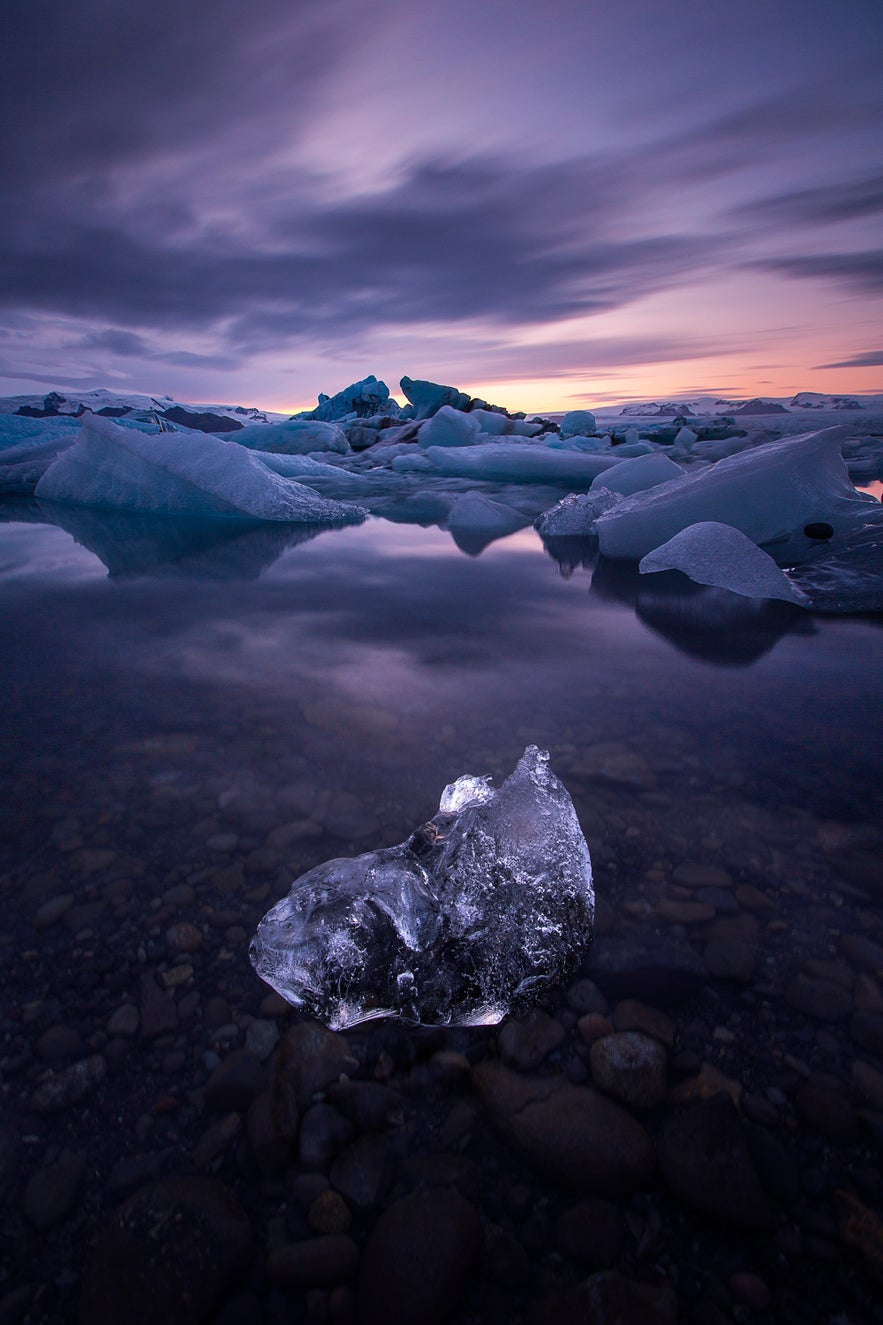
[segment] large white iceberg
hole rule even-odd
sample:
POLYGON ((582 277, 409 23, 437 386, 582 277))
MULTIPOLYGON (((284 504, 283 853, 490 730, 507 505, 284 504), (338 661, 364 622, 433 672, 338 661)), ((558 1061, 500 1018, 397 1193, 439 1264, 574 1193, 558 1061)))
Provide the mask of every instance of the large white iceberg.
POLYGON ((772 442, 722 460, 711 467, 626 498, 597 521, 600 549, 605 556, 638 560, 688 526, 705 521, 723 522, 740 530, 755 543, 763 545, 788 540, 809 524, 828 523, 835 533, 845 533, 861 521, 865 503, 874 500, 854 490, 839 450, 849 428, 840 426, 809 434, 772 442))
POLYGON ((641 574, 678 570, 697 583, 726 589, 746 597, 784 600, 804 606, 810 606, 808 596, 795 587, 773 559, 744 534, 731 526, 715 522, 701 522, 684 529, 667 542, 646 555, 638 565, 641 574))
POLYGON ((443 474, 498 482, 564 484, 587 488, 598 474, 618 463, 608 456, 556 450, 539 443, 509 443, 489 442, 481 445, 464 447, 428 446, 425 453, 443 474))
POLYGON ((421 447, 426 448, 433 446, 458 447, 473 445, 478 441, 481 429, 480 418, 470 413, 465 413, 448 405, 443 405, 433 415, 420 425, 418 439, 421 447))
POLYGON ((293 419, 281 423, 249 425, 236 432, 234 439, 238 444, 255 450, 287 454, 309 454, 315 452, 331 452, 346 454, 350 453, 350 446, 342 429, 333 423, 306 419, 293 419))
POLYGON ((614 458, 618 460, 614 467, 593 481, 592 488, 601 487, 624 496, 648 489, 684 476, 684 470, 662 452, 651 452, 632 458, 619 459, 614 452, 614 458))
MULTIPOLYGON (((323 523, 357 522, 366 513, 359 508, 324 498, 297 481, 274 472, 258 453, 251 452, 234 441, 205 434, 161 433, 151 436, 117 426, 108 419, 86 414, 79 439, 53 461, 34 490, 40 499, 104 509, 160 514, 211 514, 263 520, 323 523)), ((272 457, 289 465, 294 458, 272 457)))

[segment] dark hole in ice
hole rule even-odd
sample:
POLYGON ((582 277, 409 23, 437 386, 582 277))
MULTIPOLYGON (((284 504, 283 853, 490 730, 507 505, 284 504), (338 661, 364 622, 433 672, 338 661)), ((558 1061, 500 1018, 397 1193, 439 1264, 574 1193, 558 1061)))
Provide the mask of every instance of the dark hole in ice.
POLYGON ((807 537, 818 540, 827 540, 833 537, 834 531, 833 527, 829 524, 825 522, 813 522, 806 525, 803 532, 807 537))

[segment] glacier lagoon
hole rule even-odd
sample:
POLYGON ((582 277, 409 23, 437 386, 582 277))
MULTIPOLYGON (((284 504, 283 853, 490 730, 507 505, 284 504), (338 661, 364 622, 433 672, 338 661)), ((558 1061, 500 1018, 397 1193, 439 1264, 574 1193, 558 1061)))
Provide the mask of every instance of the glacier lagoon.
POLYGON ((822 1321, 867 1290, 841 1232, 838 1190, 864 1208, 877 1184, 881 1007, 881 618, 822 615, 598 558, 584 538, 544 542, 529 525, 486 544, 430 527, 371 518, 355 528, 176 520, 7 502, 0 531, 4 714, 2 1048, 6 1220, 20 1277, 45 1320, 96 1319, 150 1245, 137 1228, 204 1227, 193 1175, 223 1183, 234 1195, 224 1262, 201 1268, 161 1231, 162 1255, 211 1319, 243 1294, 264 1321, 309 1318, 297 1258, 324 1237, 333 1280, 309 1285, 326 1303, 359 1296, 390 1254, 384 1211, 430 1210, 435 1227, 454 1225, 468 1275, 463 1311, 498 1320, 576 1289, 590 1271, 644 1282, 661 1311, 672 1296, 684 1306, 736 1273, 754 1273, 778 1301, 792 1294, 822 1321), (393 845, 434 814, 440 788, 464 772, 504 779, 527 744, 549 749, 590 844, 597 902, 593 956, 533 1014, 492 1027, 420 1030, 379 1021, 334 1036, 275 1000, 249 966, 247 944, 261 917, 298 875, 328 859, 393 845), (734 1185, 718 1201, 674 1159, 680 1118, 747 1146, 756 1208, 738 1209, 734 1185), (824 1229, 838 1268, 788 1236, 792 1228, 824 1229), (117 1217, 137 1231, 118 1272, 111 1267, 117 1217), (570 1125, 573 1110, 598 1109, 603 1138, 570 1125), (515 1267, 500 1283, 487 1258, 502 1244, 515 1267), (718 1091, 739 1103, 725 1116, 718 1091))

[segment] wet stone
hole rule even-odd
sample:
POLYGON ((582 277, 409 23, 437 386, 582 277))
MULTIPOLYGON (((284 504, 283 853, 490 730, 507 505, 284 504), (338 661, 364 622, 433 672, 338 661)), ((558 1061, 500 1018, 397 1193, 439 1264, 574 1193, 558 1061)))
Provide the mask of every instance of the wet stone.
POLYGON ((85 1047, 79 1031, 72 1027, 57 1025, 51 1027, 40 1036, 36 1045, 37 1054, 45 1062, 56 1062, 82 1054, 85 1047))
POLYGON ((306 1110, 301 1120, 298 1141, 298 1160, 302 1167, 308 1169, 324 1169, 333 1157, 352 1139, 354 1132, 353 1124, 332 1105, 327 1103, 316 1103, 306 1110))
POLYGON ((536 1067, 564 1041, 565 1030, 558 1021, 540 1009, 534 1009, 522 1019, 508 1021, 501 1030, 499 1040, 503 1062, 523 1072, 536 1067))
POLYGON ((172 995, 159 987, 151 973, 144 973, 140 979, 140 1007, 141 1033, 145 1039, 154 1039, 175 1030, 177 1026, 177 1013, 172 995))
POLYGON ((849 1030, 850 1035, 855 1044, 868 1052, 883 1057, 883 1013, 865 1009, 859 1009, 853 1015, 850 1021, 849 1030))
POLYGON ((249 1024, 246 1033, 246 1047, 259 1061, 263 1062, 270 1057, 278 1042, 280 1037, 279 1029, 273 1021, 261 1019, 256 1019, 249 1024))
POLYGON ((342 1233, 348 1230, 352 1222, 352 1215, 344 1199, 337 1191, 326 1190, 317 1196, 310 1206, 308 1214, 308 1223, 315 1232, 325 1234, 342 1233))
POLYGON ((841 936, 838 947, 843 954, 852 965, 866 971, 875 972, 883 972, 883 945, 862 934, 846 934, 841 936))
POLYGON ((613 1026, 618 1031, 639 1031, 656 1039, 669 1048, 673 1047, 675 1036, 675 1023, 665 1013, 658 1009, 634 999, 626 999, 616 1005, 613 1015, 613 1026))
POLYGON ((358 1137, 335 1157, 330 1167, 329 1174, 332 1184, 359 1213, 366 1213, 376 1208, 384 1197, 391 1178, 391 1164, 387 1143, 378 1133, 368 1133, 358 1137))
POLYGON ((23 1200, 23 1210, 30 1223, 40 1230, 45 1230, 60 1222, 69 1214, 75 1205, 85 1172, 86 1164, 85 1154, 70 1150, 64 1150, 56 1161, 38 1170, 31 1178, 26 1187, 23 1200))
POLYGON ((713 978, 746 984, 750 982, 755 972, 757 964, 757 950, 737 939, 719 939, 713 939, 706 945, 704 957, 713 978))
POLYGON ((262 1093, 266 1086, 265 1072, 257 1058, 245 1048, 229 1053, 214 1069, 205 1087, 205 1102, 208 1109, 214 1112, 246 1112, 254 1099, 262 1093))
POLYGON ((32 1096, 32 1105, 39 1113, 46 1114, 59 1112, 80 1103, 89 1096, 104 1079, 107 1073, 107 1062, 101 1055, 95 1054, 48 1075, 38 1086, 32 1096))
POLYGON ((667 1057, 664 1049, 656 1040, 637 1032, 626 1030, 595 1041, 591 1047, 590 1060, 593 1080, 598 1087, 630 1108, 653 1108, 665 1098, 667 1086, 667 1057))
POLYGON ((86 1276, 80 1312, 82 1325, 155 1325, 161 1321, 176 1325, 203 1325, 223 1302, 247 1264, 251 1246, 251 1228, 231 1190, 214 1179, 191 1177, 162 1180, 141 1188, 112 1214, 93 1251, 86 1276))
POLYGON ((344 1234, 327 1234, 288 1244, 270 1252, 267 1263, 267 1272, 271 1282, 287 1289, 327 1288, 349 1282, 355 1278, 359 1264, 359 1250, 353 1239, 344 1234))
POLYGON ((186 953, 196 952, 202 947, 203 941, 202 933, 193 923, 181 921, 170 926, 166 931, 165 938, 169 947, 176 951, 186 953))
POLYGON ((623 1214, 617 1204, 597 1198, 585 1198, 564 1211, 556 1221, 555 1236, 559 1250, 583 1269, 598 1270, 609 1268, 614 1262, 619 1252, 624 1232, 623 1214))
POLYGON ((858 1121, 854 1108, 840 1091, 827 1083, 811 1078, 799 1087, 795 1096, 795 1103, 802 1118, 812 1129, 832 1138, 848 1139, 856 1134, 858 1121))
POLYGON ((353 1054, 345 1037, 314 1022, 302 1022, 289 1030, 278 1045, 274 1060, 274 1096, 282 1108, 289 1095, 298 1110, 304 1110, 312 1101, 314 1094, 323 1090, 343 1074, 353 1072, 358 1066, 358 1061, 353 1054))
POLYGON ((588 965, 588 972, 609 998, 633 997, 663 1006, 692 997, 704 987, 708 978, 708 969, 705 963, 689 946, 656 936, 648 936, 640 940, 606 938, 595 943, 588 965))
POLYGON ((761 1185, 736 1108, 728 1095, 721 1093, 666 1121, 660 1140, 659 1161, 664 1178, 677 1197, 693 1208, 724 1223, 751 1229, 767 1227, 770 1217, 761 1185))
POLYGON ((140 1014, 135 1004, 127 1003, 121 1005, 111 1016, 107 1023, 108 1035, 128 1037, 135 1035, 140 1025, 140 1014))
POLYGON ((789 1005, 805 1015, 821 1021, 834 1022, 844 1020, 852 1010, 853 1002, 851 992, 838 983, 821 979, 801 972, 789 982, 785 990, 785 998, 789 1005))
POLYGON ((74 896, 70 894, 62 894, 47 901, 40 906, 34 915, 33 922, 36 928, 41 929, 49 928, 63 918, 74 904, 74 896))
POLYGON ((471 1203, 454 1190, 442 1190, 418 1192, 394 1202, 377 1221, 366 1243, 358 1286, 358 1313, 360 1325, 442 1325, 456 1314, 456 1308, 478 1260, 483 1238, 480 1218, 471 1203))
POLYGON ((247 1135, 252 1154, 262 1174, 267 1177, 283 1172, 289 1163, 291 1149, 289 1140, 278 1134, 273 1123, 270 1091, 265 1091, 252 1102, 247 1115, 247 1135))
POLYGON ((728 889, 732 887, 732 877, 727 871, 715 866, 689 862, 680 864, 674 869, 672 877, 674 883, 691 889, 712 888, 728 889))
POLYGON ((491 1061, 478 1065, 473 1076, 480 1097, 499 1133, 514 1150, 553 1181, 589 1194, 619 1196, 648 1184, 655 1168, 653 1146, 644 1128, 615 1102, 587 1088, 572 1085, 562 1078, 524 1078, 491 1061))
POLYGON ((603 1271, 595 1274, 580 1284, 555 1293, 532 1310, 528 1318, 528 1325, 608 1325, 676 1325, 678 1318, 677 1298, 671 1289, 628 1279, 615 1271, 603 1271))

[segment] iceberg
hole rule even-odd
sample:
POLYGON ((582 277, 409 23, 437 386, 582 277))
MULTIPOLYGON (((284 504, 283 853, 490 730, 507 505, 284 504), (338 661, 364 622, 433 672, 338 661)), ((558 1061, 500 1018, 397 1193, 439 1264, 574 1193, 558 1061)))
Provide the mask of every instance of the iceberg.
POLYGON ((641 575, 676 569, 697 583, 725 589, 750 598, 778 599, 809 607, 810 601, 806 594, 796 588, 772 558, 736 528, 716 522, 700 522, 685 529, 644 557, 638 566, 641 575))
POLYGON ((434 446, 459 447, 473 445, 479 441, 481 426, 479 418, 470 413, 465 413, 448 405, 443 405, 429 418, 420 425, 418 437, 419 445, 423 448, 434 446))
POLYGON ((400 381, 400 389, 410 403, 406 408, 410 417, 417 420, 423 420, 431 417, 443 407, 448 406, 460 411, 467 407, 471 398, 457 388, 419 379, 415 380, 403 375, 400 381))
POLYGON ((477 446, 459 447, 428 446, 425 452, 439 471, 446 475, 513 483, 545 483, 588 488, 598 474, 612 467, 618 462, 609 456, 557 450, 539 443, 510 443, 488 442, 477 446))
MULTIPOLYGON (((663 453, 651 451, 633 458, 625 458, 617 462, 614 468, 597 477, 593 482, 592 489, 602 486, 606 489, 624 496, 640 491, 646 490, 677 478, 684 478, 684 470, 663 453)), ((616 448, 621 453, 622 448, 616 448)))
POLYGON ((568 791, 550 769, 548 754, 530 745, 499 790, 492 788, 488 777, 462 776, 443 790, 438 813, 398 846, 327 862, 303 874, 261 921, 248 952, 258 975, 290 1003, 338 1030, 375 1018, 395 1017, 415 1025, 488 1025, 531 1005, 571 974, 589 951, 595 905, 589 852, 568 791))
POLYGON ((731 525, 759 545, 785 542, 811 523, 828 522, 836 532, 845 533, 860 521, 869 498, 855 491, 839 450, 849 428, 841 426, 769 443, 721 460, 711 467, 626 498, 597 521, 600 550, 606 557, 638 560, 692 524, 709 521, 731 525))
POLYGON ((303 411, 294 416, 294 420, 315 420, 327 422, 352 417, 370 417, 383 413, 397 415, 399 408, 395 401, 391 401, 387 385, 370 373, 366 378, 351 384, 331 397, 323 393, 319 395, 317 407, 310 411, 303 411))
POLYGON ((566 438, 579 435, 584 436, 594 433, 596 426, 596 419, 594 414, 587 410, 580 409, 567 412, 560 422, 559 429, 561 437, 566 438))
POLYGON ((593 484, 589 494, 569 494, 540 517, 535 525, 542 538, 569 537, 585 537, 594 533, 594 523, 599 516, 616 505, 620 497, 605 487, 597 487, 593 484))
POLYGON ((248 448, 266 452, 303 455, 323 451, 350 454, 350 447, 347 438, 341 428, 332 423, 315 420, 295 420, 272 424, 253 424, 242 428, 235 436, 236 443, 248 448))
POLYGON ((109 420, 86 413, 79 439, 54 460, 35 487, 37 499, 104 509, 170 515, 178 514, 223 515, 251 519, 327 524, 358 522, 367 514, 361 508, 323 498, 299 482, 276 473, 260 457, 235 441, 204 434, 160 433, 152 436, 120 427, 109 420))
POLYGON ((525 527, 530 523, 530 519, 512 507, 490 499, 478 493, 466 493, 455 500, 450 510, 447 522, 449 531, 460 549, 470 555, 477 555, 492 542, 525 527))

